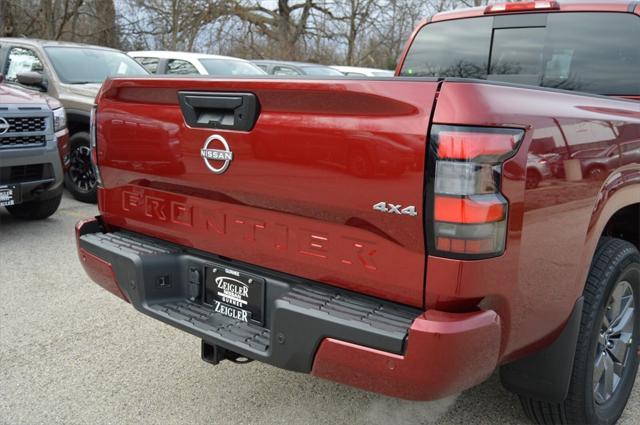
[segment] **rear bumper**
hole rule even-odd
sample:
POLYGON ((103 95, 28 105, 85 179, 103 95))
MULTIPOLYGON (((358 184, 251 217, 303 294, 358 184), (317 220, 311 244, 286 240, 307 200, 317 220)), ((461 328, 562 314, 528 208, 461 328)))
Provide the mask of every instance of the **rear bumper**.
POLYGON ((104 233, 96 219, 78 223, 76 230, 79 254, 83 266, 91 278, 106 289, 127 300, 139 311, 201 338, 208 343, 289 370, 307 373, 367 390, 405 399, 424 400, 436 399, 468 388, 481 382, 489 376, 497 365, 500 342, 499 317, 492 311, 456 314, 419 310, 266 270, 124 231, 104 233), (252 273, 265 279, 264 327, 235 320, 214 312, 212 307, 203 303, 199 271, 212 264, 252 273))

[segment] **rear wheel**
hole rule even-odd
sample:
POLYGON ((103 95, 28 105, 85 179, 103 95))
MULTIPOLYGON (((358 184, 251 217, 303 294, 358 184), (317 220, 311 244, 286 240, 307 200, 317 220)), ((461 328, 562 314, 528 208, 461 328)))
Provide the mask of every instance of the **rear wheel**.
POLYGON ((44 219, 55 213, 58 208, 62 198, 62 194, 46 200, 36 200, 6 207, 11 215, 17 218, 28 220, 35 220, 44 219))
POLYGON ((71 147, 69 168, 65 180, 65 184, 67 188, 76 199, 82 202, 93 203, 97 203, 97 193, 96 188, 97 184, 95 172, 91 160, 91 155, 89 141, 89 133, 85 132, 77 132, 71 137, 69 142, 71 147))
POLYGON ((545 424, 614 424, 623 412, 633 387, 638 367, 638 340, 640 336, 640 254, 632 244, 622 240, 611 238, 603 238, 598 246, 584 291, 584 305, 568 396, 562 403, 555 404, 520 396, 526 414, 536 423, 545 424))

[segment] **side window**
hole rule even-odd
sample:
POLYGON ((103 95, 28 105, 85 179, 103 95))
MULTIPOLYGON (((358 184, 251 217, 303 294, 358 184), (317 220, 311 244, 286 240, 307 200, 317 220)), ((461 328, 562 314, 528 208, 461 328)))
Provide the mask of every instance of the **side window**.
POLYGON ((193 64, 187 61, 183 60, 176 59, 172 59, 167 62, 167 74, 188 75, 198 75, 200 74, 193 64))
POLYGON ((606 95, 640 96, 640 49, 637 44, 640 39, 640 17, 629 13, 597 12, 546 13, 546 25, 518 26, 501 27, 495 24, 499 17, 483 17, 437 22, 424 26, 415 37, 405 59, 400 75, 405 76, 446 78, 451 77, 484 79, 532 85, 606 95))
POLYGON ((273 69, 273 75, 290 76, 297 76, 301 75, 300 73, 293 68, 285 66, 275 66, 273 69))
POLYGON ((257 66, 261 69, 266 72, 268 71, 268 66, 264 64, 254 64, 257 66))
POLYGON ((542 27, 532 27, 528 28, 518 28, 496 29, 494 31, 492 48, 490 57, 491 61, 487 79, 524 84, 539 85, 541 77, 544 45, 540 42, 544 39, 546 29, 542 27))
POLYGON ((17 82, 17 74, 25 72, 33 71, 42 73, 44 70, 42 63, 33 50, 21 47, 12 47, 9 52, 7 64, 5 70, 5 77, 7 81, 13 82, 17 82))
POLYGON ((609 95, 640 95, 640 49, 638 45, 640 38, 640 17, 627 13, 560 13, 548 15, 543 71, 542 86, 609 95))
POLYGON ((152 74, 156 74, 159 62, 159 58, 149 57, 135 57, 134 59, 141 65, 150 73, 152 74))

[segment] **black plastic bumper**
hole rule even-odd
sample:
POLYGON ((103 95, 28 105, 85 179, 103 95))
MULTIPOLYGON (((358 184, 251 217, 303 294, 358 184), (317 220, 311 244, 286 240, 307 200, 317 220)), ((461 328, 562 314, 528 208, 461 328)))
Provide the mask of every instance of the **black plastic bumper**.
POLYGON ((104 233, 94 224, 79 229, 79 248, 110 264, 120 288, 139 311, 201 338, 206 342, 279 367, 300 372, 310 372, 318 345, 325 338, 333 338, 392 353, 403 354, 409 327, 421 311, 276 272, 237 262, 126 231, 104 233), (264 327, 236 320, 215 312, 212 306, 202 303, 202 280, 197 276, 204 276, 205 267, 230 267, 265 278, 264 327))

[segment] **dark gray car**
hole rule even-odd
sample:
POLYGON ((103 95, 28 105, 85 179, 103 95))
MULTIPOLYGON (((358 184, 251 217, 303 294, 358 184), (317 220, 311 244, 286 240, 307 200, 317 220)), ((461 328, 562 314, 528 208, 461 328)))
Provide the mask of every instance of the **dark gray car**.
POLYGON ((49 97, 16 89, 0 84, 0 206, 5 207, 15 217, 26 219, 42 219, 52 215, 57 209, 62 199, 64 163, 68 161, 68 135, 65 111, 59 101, 49 97))

